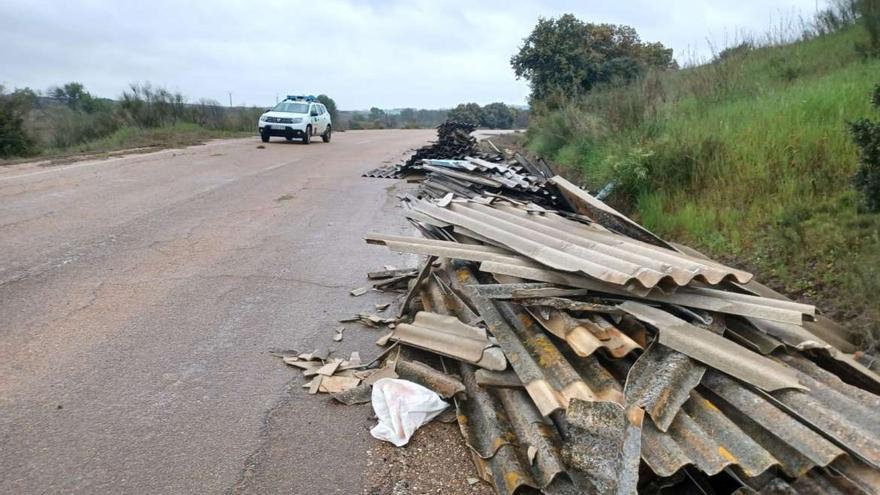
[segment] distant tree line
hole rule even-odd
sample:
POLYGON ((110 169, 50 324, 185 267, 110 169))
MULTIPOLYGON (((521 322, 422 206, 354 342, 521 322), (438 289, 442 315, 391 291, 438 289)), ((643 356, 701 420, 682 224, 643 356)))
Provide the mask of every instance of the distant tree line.
MULTIPOLYGON (((212 131, 253 131, 263 109, 255 107, 226 107, 214 100, 206 99, 190 102, 180 93, 146 83, 132 84, 115 100, 93 96, 80 82, 71 82, 49 88, 44 92, 25 88, 8 91, 0 85, 0 157, 27 156, 50 150, 63 150, 107 137, 130 128, 148 129, 187 124, 212 131)), ((337 129, 367 129, 432 128, 449 119, 471 122, 482 127, 500 129, 527 127, 528 111, 499 103, 493 103, 483 106, 473 103, 461 104, 451 110, 409 108, 386 110, 374 107, 367 111, 340 111, 332 98, 323 94, 316 97, 328 110, 337 129)))
POLYGON ((194 124, 208 130, 227 131, 248 131, 254 129, 262 110, 255 107, 225 107, 215 100, 202 99, 195 103, 188 102, 182 94, 148 84, 131 84, 117 100, 94 97, 81 83, 71 82, 40 92, 25 88, 8 91, 0 85, 0 157, 33 155, 48 149, 60 150, 105 137, 128 127, 154 128, 179 124, 194 124))
POLYGON ((501 103, 492 103, 482 107, 475 103, 460 104, 451 110, 439 109, 431 110, 425 109, 405 108, 397 110, 385 110, 375 107, 367 111, 340 111, 340 117, 345 127, 351 129, 432 128, 447 120, 454 120, 472 123, 478 126, 495 129, 526 128, 528 121, 528 110, 520 109, 501 103))
POLYGON ((451 120, 473 123, 479 126, 491 129, 504 129, 523 128, 528 126, 528 111, 524 109, 519 109, 500 102, 496 102, 481 106, 475 103, 460 104, 449 112, 448 117, 451 120))
POLYGON ((364 129, 424 128, 436 127, 446 119, 447 110, 434 110, 407 108, 396 110, 384 110, 373 106, 369 111, 342 111, 340 117, 346 127, 353 130, 364 129))

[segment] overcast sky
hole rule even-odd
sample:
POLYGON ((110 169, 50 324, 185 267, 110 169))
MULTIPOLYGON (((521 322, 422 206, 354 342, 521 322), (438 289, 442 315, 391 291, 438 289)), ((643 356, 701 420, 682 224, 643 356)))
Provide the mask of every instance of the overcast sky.
POLYGON ((206 97, 228 104, 230 91, 234 104, 273 105, 277 96, 293 93, 329 93, 343 109, 414 107, 443 108, 467 101, 523 104, 528 94, 527 83, 516 80, 508 62, 540 17, 552 17, 571 12, 589 22, 633 25, 645 41, 659 41, 672 48, 680 63, 711 54, 709 39, 717 46, 728 44, 742 32, 763 33, 816 12, 817 0, 745 0, 523 1, 511 0, 429 1, 337 0, 236 2, 227 0, 195 1, 64 1, 0 0, 0 84, 41 89, 68 81, 81 81, 92 94, 116 99, 131 81, 148 81, 183 93, 191 102, 206 97))

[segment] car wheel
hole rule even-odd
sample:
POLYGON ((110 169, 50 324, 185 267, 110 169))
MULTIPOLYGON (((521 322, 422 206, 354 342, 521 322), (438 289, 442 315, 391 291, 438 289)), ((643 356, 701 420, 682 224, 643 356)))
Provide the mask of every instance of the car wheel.
POLYGON ((322 135, 322 139, 324 143, 329 143, 331 139, 331 127, 328 125, 325 131, 322 135))
POLYGON ((302 143, 305 144, 309 144, 312 131, 312 127, 310 125, 306 127, 306 128, 304 136, 302 139, 302 143))
POLYGON ((270 136, 266 134, 261 134, 261 140, 264 144, 265 143, 269 142, 270 136))

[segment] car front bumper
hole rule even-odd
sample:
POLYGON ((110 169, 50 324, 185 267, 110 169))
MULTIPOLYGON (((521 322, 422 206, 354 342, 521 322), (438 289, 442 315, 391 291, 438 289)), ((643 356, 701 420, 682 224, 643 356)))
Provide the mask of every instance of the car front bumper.
POLYGON ((262 135, 288 137, 300 137, 304 136, 307 123, 291 124, 268 123, 260 122, 258 128, 258 132, 262 135))

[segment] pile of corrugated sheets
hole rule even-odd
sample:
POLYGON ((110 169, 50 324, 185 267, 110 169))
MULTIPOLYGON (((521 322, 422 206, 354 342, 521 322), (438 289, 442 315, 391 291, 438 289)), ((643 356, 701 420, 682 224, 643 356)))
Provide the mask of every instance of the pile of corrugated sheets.
POLYGON ((438 199, 445 196, 475 199, 488 194, 503 194, 518 201, 552 206, 555 198, 551 197, 548 190, 544 185, 545 179, 541 176, 533 175, 516 162, 504 163, 468 156, 463 159, 423 159, 419 168, 425 174, 420 186, 419 191, 421 197, 438 199))
POLYGON ((364 173, 363 177, 390 178, 402 178, 419 172, 418 167, 424 159, 461 159, 475 153, 476 139, 470 135, 475 130, 476 126, 468 122, 447 121, 437 127, 438 137, 437 141, 416 150, 404 163, 400 164, 377 168, 364 173))
POLYGON ((468 158, 465 163, 427 161, 431 173, 471 183, 473 172, 498 174, 511 182, 485 185, 492 194, 442 189, 406 199, 407 214, 424 237, 369 234, 366 241, 397 251, 427 256, 411 286, 390 341, 433 353, 458 375, 466 390, 455 398, 460 426, 481 476, 501 493, 880 493, 880 377, 853 360, 847 334, 809 305, 793 302, 754 281, 752 274, 715 262, 687 248, 671 245, 559 176, 546 180, 468 158), (556 209, 509 197, 510 191, 555 198, 556 209))

